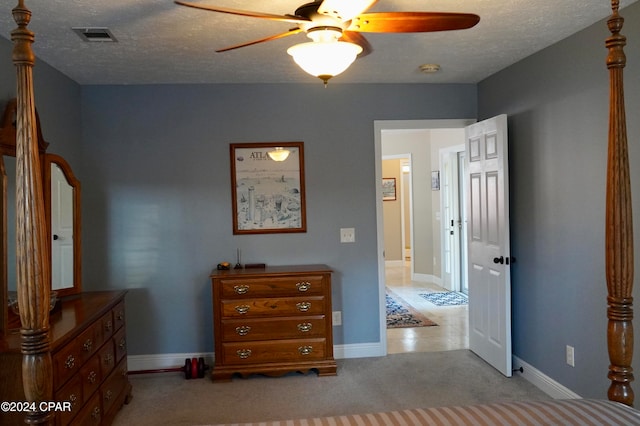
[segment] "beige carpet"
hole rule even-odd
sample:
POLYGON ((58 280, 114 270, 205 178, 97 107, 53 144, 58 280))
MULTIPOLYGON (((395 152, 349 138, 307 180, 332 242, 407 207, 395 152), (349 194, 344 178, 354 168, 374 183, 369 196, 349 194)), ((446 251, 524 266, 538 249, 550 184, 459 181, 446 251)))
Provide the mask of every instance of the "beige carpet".
POLYGON ((338 360, 338 376, 318 377, 313 373, 306 375, 296 373, 277 378, 253 376, 248 379, 235 378, 229 383, 213 383, 208 379, 185 380, 181 373, 163 373, 131 376, 134 397, 131 403, 123 408, 115 419, 114 426, 144 425, 194 425, 293 419, 298 418, 397 410, 421 407, 429 407, 530 399, 551 399, 520 376, 506 378, 468 350, 459 351, 397 354, 382 357, 338 360))

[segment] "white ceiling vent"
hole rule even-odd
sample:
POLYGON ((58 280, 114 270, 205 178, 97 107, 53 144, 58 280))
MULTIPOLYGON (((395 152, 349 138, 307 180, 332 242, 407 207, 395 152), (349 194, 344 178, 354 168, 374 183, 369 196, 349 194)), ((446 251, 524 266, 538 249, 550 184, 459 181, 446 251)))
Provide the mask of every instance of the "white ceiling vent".
POLYGON ((79 35, 81 39, 87 42, 117 42, 117 39, 113 35, 108 28, 98 27, 75 27, 71 29, 79 35))

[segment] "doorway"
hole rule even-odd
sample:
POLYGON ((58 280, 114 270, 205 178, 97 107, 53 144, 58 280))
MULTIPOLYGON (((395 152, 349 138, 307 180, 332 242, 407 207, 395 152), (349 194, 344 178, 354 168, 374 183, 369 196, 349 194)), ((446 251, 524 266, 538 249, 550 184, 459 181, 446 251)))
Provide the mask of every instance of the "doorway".
MULTIPOLYGON (((384 352, 399 352, 398 347, 388 348, 388 341, 395 338, 392 334, 403 334, 406 342, 405 351, 446 350, 466 347, 468 338, 466 312, 463 320, 450 318, 436 309, 430 309, 429 314, 435 322, 440 322, 438 327, 407 328, 400 332, 394 330, 389 338, 386 325, 386 294, 387 280, 392 285, 398 285, 393 280, 401 279, 405 288, 418 287, 426 289, 434 287, 442 290, 442 270, 441 237, 443 220, 440 207, 440 196, 442 192, 430 187, 432 171, 439 170, 438 145, 430 142, 430 133, 452 129, 460 130, 462 136, 458 143, 464 143, 464 127, 476 120, 418 120, 414 121, 374 121, 375 134, 376 182, 382 182, 382 156, 395 154, 387 151, 386 141, 393 140, 394 148, 401 149, 402 139, 422 138, 422 149, 417 152, 404 149, 403 152, 412 152, 411 176, 413 185, 412 211, 428 217, 422 223, 414 217, 411 228, 412 234, 411 255, 410 262, 391 263, 391 268, 387 268, 385 253, 384 217, 382 196, 378 193, 377 206, 378 245, 380 296, 380 341, 384 352), (440 342, 449 342, 444 345, 436 344, 437 333, 445 331, 446 336, 440 338, 440 342), (458 337, 452 335, 452 329, 457 329, 458 337), (424 199, 419 198, 419 192, 424 199)), ((456 156, 456 168, 459 161, 456 156)))
POLYGON ((442 287, 447 290, 468 294, 468 288, 466 262, 467 245, 466 210, 466 195, 464 191, 464 171, 465 148, 464 143, 444 148, 439 151, 441 183, 440 192, 440 201, 442 221, 441 232, 441 254, 442 266, 441 271, 442 287))

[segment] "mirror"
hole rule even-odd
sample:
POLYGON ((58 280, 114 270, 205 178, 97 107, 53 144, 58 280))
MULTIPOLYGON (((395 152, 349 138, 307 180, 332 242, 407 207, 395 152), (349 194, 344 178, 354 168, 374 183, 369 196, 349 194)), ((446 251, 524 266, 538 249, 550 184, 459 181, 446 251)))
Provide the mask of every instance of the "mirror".
POLYGON ((43 164, 44 191, 46 219, 50 238, 51 282, 51 288, 57 291, 60 296, 81 292, 81 265, 80 258, 81 248, 80 233, 81 227, 80 216, 80 182, 76 179, 71 168, 63 158, 54 154, 45 154, 43 164))
MULTIPOLYGON (((49 144, 43 139, 38 115, 36 110, 37 143, 39 148, 42 171, 43 193, 47 225, 50 237, 49 252, 52 267, 51 274, 51 288, 56 291, 59 297, 79 293, 81 289, 80 194, 80 184, 68 163, 59 155, 45 153, 49 144)), ((0 302, 0 334, 15 327, 15 314, 12 323, 8 311, 8 299, 9 291, 16 291, 16 217, 15 213, 16 199, 15 193, 16 189, 16 100, 12 99, 7 105, 0 123, 0 177, 2 184, 2 199, 0 207, 0 214, 2 238, 0 240, 0 302)))

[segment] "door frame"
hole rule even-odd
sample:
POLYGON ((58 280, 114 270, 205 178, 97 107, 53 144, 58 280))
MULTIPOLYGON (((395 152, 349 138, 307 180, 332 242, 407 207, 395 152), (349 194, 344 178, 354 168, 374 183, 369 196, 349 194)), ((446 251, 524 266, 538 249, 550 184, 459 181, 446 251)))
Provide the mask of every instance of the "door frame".
POLYGON ((386 306, 385 289, 386 285, 384 255, 384 238, 383 205, 382 188, 379 184, 382 180, 382 143, 384 130, 425 129, 433 129, 464 128, 478 121, 475 119, 443 119, 441 120, 374 120, 374 148, 375 168, 376 210, 377 248, 379 307, 379 335, 380 347, 378 353, 373 356, 383 356, 387 354, 386 319, 386 306))
MULTIPOLYGON (((460 196, 464 194, 463 186, 464 182, 459 179, 459 170, 458 159, 460 152, 465 153, 465 144, 461 144, 440 149, 439 154, 439 162, 441 174, 444 172, 444 166, 448 156, 449 163, 453 165, 450 178, 453 184, 448 192, 441 188, 440 195, 440 201, 441 209, 445 204, 445 198, 450 197, 456 205, 456 211, 460 218, 460 222, 453 225, 458 231, 456 237, 456 241, 452 246, 449 266, 452 273, 453 278, 448 289, 452 291, 461 291, 464 286, 465 274, 462 273, 463 266, 461 264, 463 258, 461 255, 466 249, 466 243, 462 237, 464 234, 463 229, 465 228, 464 205, 460 201, 460 196)), ((445 240, 448 236, 450 227, 446 223, 449 218, 443 218, 440 229, 441 237, 440 257, 441 259, 441 271, 443 275, 447 267, 446 263, 445 248, 445 240)), ((445 176, 441 176, 441 181, 444 181, 445 176)), ((446 288, 445 283, 443 278, 443 287, 446 288)))
MULTIPOLYGON (((397 194, 397 199, 401 201, 401 254, 402 252, 401 259, 403 263, 405 259, 404 255, 406 244, 406 227, 409 227, 410 234, 409 237, 409 244, 411 248, 411 254, 410 269, 413 274, 413 202, 412 198, 413 190, 411 172, 409 172, 409 193, 408 200, 405 200, 404 194, 406 189, 403 177, 403 172, 400 170, 400 181, 396 188, 397 194), (409 223, 407 224, 405 220, 405 205, 409 203, 409 223)), ((402 154, 382 155, 382 161, 387 160, 400 160, 401 166, 403 160, 406 160, 411 168, 413 167, 413 159, 411 153, 404 153, 402 154)))

